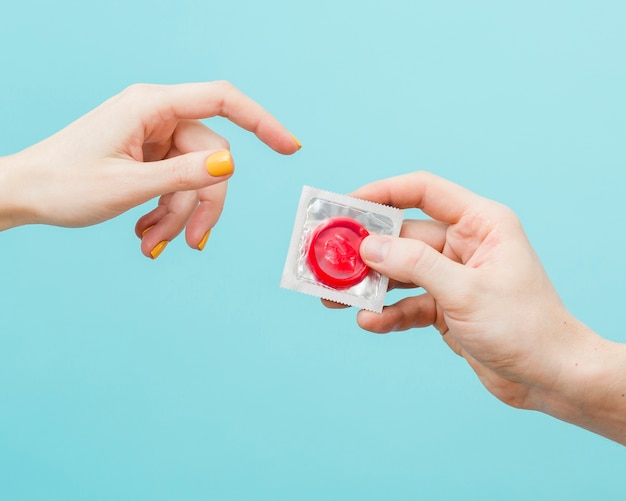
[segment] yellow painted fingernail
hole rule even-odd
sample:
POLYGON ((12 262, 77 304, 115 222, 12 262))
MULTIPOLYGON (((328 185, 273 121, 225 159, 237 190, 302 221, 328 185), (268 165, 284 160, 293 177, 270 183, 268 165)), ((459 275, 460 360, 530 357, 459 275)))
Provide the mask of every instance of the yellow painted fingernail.
POLYGON ((301 143, 293 134, 289 133, 293 140, 296 144, 298 148, 298 150, 302 148, 302 144, 301 143))
POLYGON ((141 234, 142 237, 145 236, 146 233, 151 230, 154 226, 155 225, 150 225, 152 226, 149 226, 142 231, 141 234))
POLYGON ((233 173, 234 167, 232 157, 229 151, 224 150, 212 154, 207 158, 205 163, 207 170, 211 176, 217 177, 227 175, 233 173))
POLYGON ((152 250, 150 253, 152 259, 156 259, 163 251, 167 245, 169 241, 162 241, 156 245, 152 250))
POLYGON ((211 232, 211 230, 207 231, 201 240, 198 245, 198 250, 202 251, 205 248, 206 244, 211 232))

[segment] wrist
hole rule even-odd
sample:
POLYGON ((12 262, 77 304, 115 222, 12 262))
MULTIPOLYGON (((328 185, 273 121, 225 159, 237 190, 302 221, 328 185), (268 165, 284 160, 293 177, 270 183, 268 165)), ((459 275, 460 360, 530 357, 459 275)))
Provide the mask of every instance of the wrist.
POLYGON ((579 321, 573 319, 572 323, 568 325, 566 342, 561 343, 561 363, 557 380, 548 387, 544 387, 542 398, 538 399, 541 403, 536 409, 559 419, 589 430, 626 445, 626 345, 613 342, 601 337, 579 321))
POLYGON ((31 208, 25 199, 25 180, 27 176, 27 167, 25 163, 25 152, 21 152, 0 158, 0 231, 26 224, 34 222, 31 208))

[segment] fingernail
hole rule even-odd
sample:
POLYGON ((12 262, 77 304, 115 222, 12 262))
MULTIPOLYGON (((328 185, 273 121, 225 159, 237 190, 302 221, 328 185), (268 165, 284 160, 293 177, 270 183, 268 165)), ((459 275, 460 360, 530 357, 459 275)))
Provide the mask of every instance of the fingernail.
POLYGON ((232 157, 229 151, 224 150, 212 154, 207 158, 205 163, 207 170, 211 176, 218 177, 227 175, 233 173, 234 167, 232 160, 232 157))
POLYGON ((299 151, 302 147, 302 146, 301 142, 296 138, 296 136, 290 133, 289 133, 291 137, 296 144, 299 151))
POLYGON ((167 245, 169 241, 162 241, 156 245, 152 250, 150 253, 153 260, 157 258, 163 251, 167 245))
POLYGON ((146 233, 151 230, 154 226, 155 225, 150 225, 152 226, 149 226, 142 231, 141 234, 142 237, 145 236, 146 233))
POLYGON ((201 240, 198 245, 198 250, 202 251, 205 248, 206 244, 211 232, 211 230, 207 231, 201 240))
POLYGON ((391 239, 388 237, 373 235, 371 235, 365 238, 361 246, 360 251, 363 258, 368 261, 375 263, 379 263, 385 260, 389 252, 391 244, 391 239))

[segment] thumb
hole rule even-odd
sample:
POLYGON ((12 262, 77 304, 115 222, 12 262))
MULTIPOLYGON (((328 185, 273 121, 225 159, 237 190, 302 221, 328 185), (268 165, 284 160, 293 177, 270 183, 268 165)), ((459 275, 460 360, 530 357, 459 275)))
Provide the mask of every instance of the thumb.
POLYGON ((225 181, 234 172, 234 162, 229 150, 193 152, 176 156, 159 161, 142 163, 140 167, 142 180, 146 189, 151 192, 152 197, 162 195, 166 193, 198 189, 225 181))
POLYGON ((451 260, 425 243, 419 240, 376 235, 370 235, 361 243, 360 252, 362 257, 368 266, 386 276, 404 283, 412 283, 423 288, 439 302, 448 305, 457 298, 460 291, 467 290, 465 286, 468 281, 467 269, 462 265, 451 260))

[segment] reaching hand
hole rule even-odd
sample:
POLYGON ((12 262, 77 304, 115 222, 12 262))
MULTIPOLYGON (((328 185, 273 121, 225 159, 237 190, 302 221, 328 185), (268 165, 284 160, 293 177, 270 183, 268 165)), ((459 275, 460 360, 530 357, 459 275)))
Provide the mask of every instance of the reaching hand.
POLYGON ((221 214, 226 193, 226 181, 235 169, 228 142, 201 123, 200 119, 219 115, 256 134, 261 140, 280 153, 291 154, 299 149, 300 143, 282 125, 259 105, 226 82, 212 82, 168 86, 135 84, 56 134, 18 154, 2 159, 0 194, 4 201, 0 210, 0 229, 32 222, 73 227, 92 225, 114 217, 155 197, 160 197, 158 207, 138 221, 135 232, 142 238, 142 252, 147 256, 155 258, 170 240, 186 228, 186 242, 193 248, 202 248, 211 229, 221 214))

